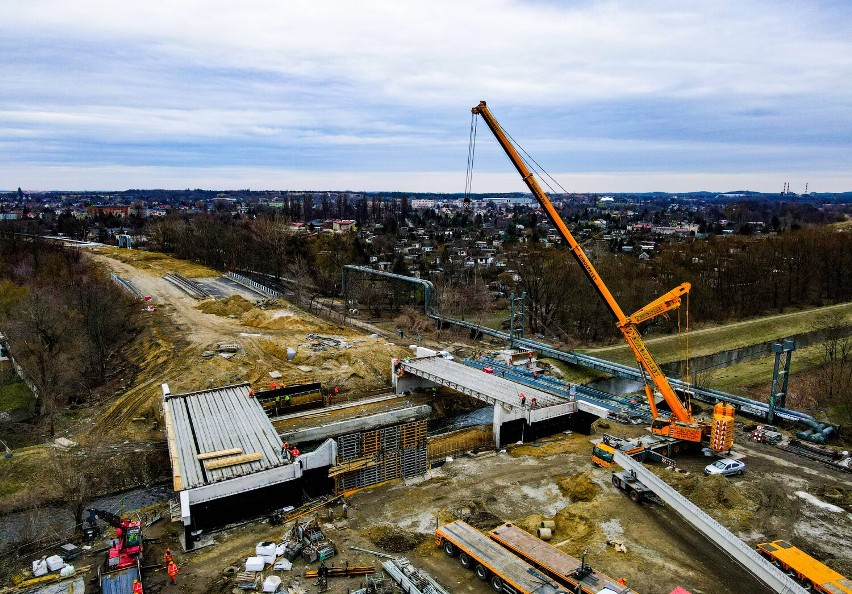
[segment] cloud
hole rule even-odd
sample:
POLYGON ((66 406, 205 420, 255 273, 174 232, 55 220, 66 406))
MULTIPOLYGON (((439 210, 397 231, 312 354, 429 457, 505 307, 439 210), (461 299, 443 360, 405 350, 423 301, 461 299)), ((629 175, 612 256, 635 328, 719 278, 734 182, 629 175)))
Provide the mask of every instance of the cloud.
MULTIPOLYGON (((843 4, 747 2, 555 2, 500 0, 459 2, 321 1, 311 3, 188 1, 121 3, 8 0, 0 32, 0 65, 5 77, 0 93, 0 159, 22 166, 74 163, 94 174, 101 167, 137 168, 161 165, 209 168, 255 165, 281 167, 302 174, 371 171, 445 172, 448 180, 464 165, 470 106, 486 98, 503 125, 534 154, 562 171, 612 172, 659 171, 841 171, 850 158, 852 74, 852 29, 843 4)), ((484 162, 486 168, 501 167, 500 161, 484 162)))

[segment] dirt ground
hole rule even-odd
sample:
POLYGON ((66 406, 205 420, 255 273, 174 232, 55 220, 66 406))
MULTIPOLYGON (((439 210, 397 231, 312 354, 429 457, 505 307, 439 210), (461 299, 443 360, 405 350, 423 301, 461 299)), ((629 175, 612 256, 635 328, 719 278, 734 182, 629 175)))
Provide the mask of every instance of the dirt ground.
MULTIPOLYGON (((130 281, 150 298, 157 311, 147 312, 150 332, 138 354, 141 374, 125 393, 119 397, 95 423, 95 431, 119 432, 139 417, 154 416, 161 395, 160 384, 167 383, 174 394, 247 381, 257 389, 265 389, 271 381, 288 384, 319 381, 325 386, 340 385, 340 398, 356 397, 389 384, 388 369, 390 357, 408 354, 405 349, 388 341, 332 324, 292 307, 283 300, 269 301, 234 283, 224 283, 215 271, 160 255, 152 256, 148 253, 105 249, 90 253, 92 258, 117 275, 130 281), (163 279, 161 275, 174 270, 212 289, 222 297, 199 302, 163 279), (319 348, 306 335, 310 333, 334 337, 347 342, 348 348, 319 348), (240 351, 228 359, 218 355, 217 346, 223 343, 234 343, 240 345, 240 351), (287 348, 297 349, 293 361, 287 361, 287 348), (283 377, 274 380, 267 374, 277 370, 283 377), (205 351, 217 352, 212 358, 201 357, 205 351)), ((133 435, 139 435, 139 427, 134 427, 133 435)))
MULTIPOLYGON (((432 534, 437 524, 461 517, 484 531, 508 520, 531 530, 543 519, 553 519, 557 524, 552 543, 575 557, 588 550, 587 560, 599 571, 626 579, 632 588, 645 594, 668 593, 679 584, 694 594, 764 592, 762 586, 665 506, 636 505, 610 484, 610 471, 591 465, 589 435, 559 434, 532 443, 474 457, 459 457, 431 471, 427 479, 379 486, 349 496, 350 518, 319 518, 340 552, 331 562, 379 566, 380 558, 348 548, 354 546, 406 556, 417 566, 426 569, 453 593, 487 594, 491 589, 435 546, 432 534), (624 541, 627 553, 616 552, 607 540, 624 541)), ((268 371, 278 370, 284 383, 321 380, 325 385, 341 384, 343 399, 388 385, 389 358, 407 353, 392 342, 335 326, 282 303, 257 305, 259 298, 239 288, 226 295, 220 282, 221 301, 199 303, 161 278, 173 270, 204 283, 215 277, 214 271, 164 258, 103 249, 91 257, 151 296, 158 310, 145 313, 151 318, 137 355, 140 373, 106 411, 94 416, 85 430, 141 440, 163 440, 162 429, 154 424, 163 382, 176 393, 249 380, 258 389, 271 382, 268 371), (315 350, 306 335, 311 332, 341 338, 350 347, 315 350), (201 356, 221 343, 238 343, 241 350, 231 358, 201 356), (298 350, 293 362, 285 360, 288 346, 298 350)), ((747 473, 730 479, 702 476, 707 458, 680 458, 679 466, 691 475, 661 474, 749 544, 784 537, 846 575, 852 575, 852 476, 774 448, 739 439, 737 449, 746 455, 747 473)), ((158 539, 147 547, 146 564, 160 560, 165 546, 173 547, 180 569, 177 586, 170 586, 162 569, 146 571, 146 592, 224 593, 233 591, 233 580, 222 573, 228 567, 241 567, 258 542, 280 539, 287 529, 260 521, 213 534, 216 545, 185 554, 179 550, 179 524, 163 522, 154 525, 145 537, 158 539)), ((283 583, 294 582, 312 594, 319 592, 313 581, 299 577, 306 566, 299 561, 292 572, 282 572, 283 583)), ((331 593, 339 594, 359 588, 364 578, 331 578, 331 593)), ((633 435, 640 428, 613 426, 608 432, 633 435)))
MULTIPOLYGON (((348 548, 352 546, 408 557, 415 565, 428 571, 453 593, 487 594, 491 589, 434 545, 433 532, 437 524, 460 518, 485 531, 509 520, 531 531, 544 519, 554 519, 557 524, 551 544, 577 557, 588 549, 588 560, 596 569, 614 577, 625 577, 632 588, 646 594, 667 593, 679 584, 694 594, 766 592, 765 588, 668 508, 651 504, 636 505, 610 484, 610 470, 591 466, 589 436, 561 434, 494 454, 457 458, 432 471, 426 480, 380 486, 349 496, 350 518, 342 519, 339 506, 330 522, 322 513, 319 520, 340 552, 329 563, 379 566, 382 559, 348 548), (627 553, 616 552, 607 540, 624 541, 627 553)), ((852 556, 847 549, 852 533, 852 477, 769 446, 744 442, 738 449, 746 456, 747 472, 739 478, 703 477, 704 458, 680 458, 679 465, 688 475, 659 471, 669 482, 687 494, 749 544, 785 537, 844 574, 852 574, 852 556)), ((213 535, 217 545, 180 556, 181 575, 178 587, 163 586, 165 578, 155 573, 147 591, 230 592, 234 583, 221 573, 228 566, 241 566, 259 541, 280 539, 287 529, 259 522, 213 535)), ((306 566, 299 560, 291 572, 277 572, 284 582, 299 585, 311 594, 319 592, 313 581, 300 577, 306 566)), ((342 594, 358 588, 364 578, 331 578, 331 593, 342 594)), ((176 545, 177 523, 158 527, 163 533, 159 546, 176 545)))

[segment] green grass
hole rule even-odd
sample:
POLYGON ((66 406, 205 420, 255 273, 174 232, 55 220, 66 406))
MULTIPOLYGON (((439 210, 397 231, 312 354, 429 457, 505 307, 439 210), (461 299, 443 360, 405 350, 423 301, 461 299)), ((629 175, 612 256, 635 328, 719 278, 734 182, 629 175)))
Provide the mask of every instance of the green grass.
MULTIPOLYGON (((765 397, 760 400, 767 400, 773 372, 775 360, 775 356, 769 356, 719 369, 703 376, 700 383, 712 388, 735 394, 744 394, 754 390, 755 386, 766 385, 765 397)), ((815 368, 821 364, 822 356, 820 345, 813 345, 793 352, 791 362, 791 378, 815 368)))
MULTIPOLYGON (((852 302, 842 304, 764 317, 691 331, 689 335, 689 356, 693 357, 706 355, 782 338, 835 324, 852 324, 852 302)), ((646 343, 655 360, 661 364, 681 360, 681 348, 677 335, 649 338, 646 343)), ((625 343, 601 348, 580 350, 588 354, 625 364, 631 364, 636 360, 628 347, 625 343)))
POLYGON ((20 380, 0 386, 0 411, 10 411, 29 408, 35 401, 34 396, 24 382, 20 380))

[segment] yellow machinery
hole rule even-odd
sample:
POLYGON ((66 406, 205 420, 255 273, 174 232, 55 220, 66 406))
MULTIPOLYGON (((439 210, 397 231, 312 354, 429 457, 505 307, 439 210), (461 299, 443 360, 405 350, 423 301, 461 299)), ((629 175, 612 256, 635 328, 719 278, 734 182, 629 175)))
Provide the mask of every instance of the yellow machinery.
POLYGON ((699 444, 705 437, 709 439, 711 448, 718 452, 731 448, 733 430, 733 407, 729 405, 722 411, 716 411, 712 424, 695 420, 688 403, 684 406, 642 340, 637 325, 680 307, 682 296, 688 295, 690 283, 683 283, 629 316, 625 314, 568 228, 484 102, 483 100, 471 112, 482 117, 536 199, 568 245, 570 251, 616 320, 616 326, 621 332, 636 357, 645 380, 645 391, 652 415, 652 433, 699 444), (661 417, 657 410, 652 384, 659 392, 671 410, 671 416, 661 417))
POLYGON ((789 576, 799 581, 806 590, 831 594, 852 594, 852 581, 813 558, 803 551, 783 540, 778 540, 770 542, 757 544, 758 551, 789 576))

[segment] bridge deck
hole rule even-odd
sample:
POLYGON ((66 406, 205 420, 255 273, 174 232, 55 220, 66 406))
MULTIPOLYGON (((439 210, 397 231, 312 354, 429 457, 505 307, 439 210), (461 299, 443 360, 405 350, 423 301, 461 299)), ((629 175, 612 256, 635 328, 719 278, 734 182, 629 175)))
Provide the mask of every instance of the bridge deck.
POLYGON ((531 409, 532 399, 536 398, 536 408, 540 409, 567 404, 565 399, 529 386, 524 386, 504 378, 445 359, 439 356, 433 357, 424 357, 401 362, 401 367, 405 372, 428 380, 434 383, 451 388, 490 404, 501 404, 514 409, 521 409, 520 393, 526 395, 526 405, 522 408, 531 409))

